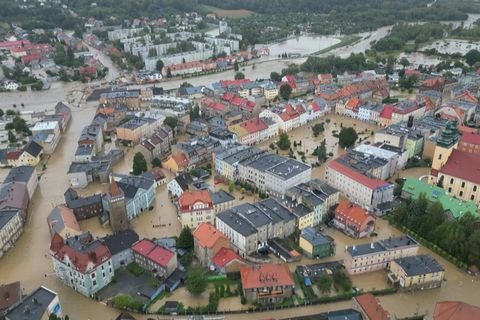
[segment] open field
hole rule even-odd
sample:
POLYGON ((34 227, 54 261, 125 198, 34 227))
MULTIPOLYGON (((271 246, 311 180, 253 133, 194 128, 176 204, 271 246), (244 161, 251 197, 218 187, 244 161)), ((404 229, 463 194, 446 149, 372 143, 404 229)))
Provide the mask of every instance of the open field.
POLYGON ((349 35, 341 38, 341 41, 338 43, 321 50, 317 52, 313 53, 313 55, 319 55, 330 52, 330 51, 343 47, 352 45, 362 39, 362 37, 361 36, 353 35, 349 35))
POLYGON ((232 9, 230 10, 226 9, 222 9, 212 6, 204 5, 203 8, 206 12, 210 12, 215 14, 220 18, 240 18, 247 17, 253 14, 253 12, 249 10, 243 9, 232 9))

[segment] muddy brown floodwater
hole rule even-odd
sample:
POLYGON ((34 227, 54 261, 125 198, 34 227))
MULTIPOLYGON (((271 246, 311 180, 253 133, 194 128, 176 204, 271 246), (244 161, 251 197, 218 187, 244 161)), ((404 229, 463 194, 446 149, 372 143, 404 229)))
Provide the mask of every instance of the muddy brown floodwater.
MULTIPOLYGON (((73 158, 77 140, 83 127, 91 121, 97 107, 93 104, 83 104, 82 107, 72 107, 73 116, 67 132, 64 136, 56 152, 48 160, 46 171, 42 173, 38 189, 31 203, 31 211, 23 234, 13 249, 0 259, 0 284, 20 280, 26 293, 40 285, 44 285, 58 293, 65 314, 69 314, 71 319, 79 320, 114 319, 119 312, 100 303, 82 296, 60 282, 52 273, 52 267, 48 252, 50 238, 46 222, 46 218, 53 207, 63 202, 63 193, 69 185, 66 173, 73 158)), ((425 313, 430 317, 435 303, 441 300, 459 300, 478 305, 478 297, 480 286, 478 280, 467 275, 443 259, 433 254, 445 268, 447 280, 441 289, 424 291, 412 294, 408 293, 397 294, 380 298, 382 304, 396 316, 405 317, 416 312, 425 313)), ((180 230, 180 225, 176 217, 175 211, 167 195, 166 186, 160 186, 157 191, 157 197, 154 209, 142 215, 132 222, 133 228, 143 237, 159 237, 177 235, 180 230)), ((309 156, 325 137, 327 141, 327 152, 332 152, 336 156, 346 152, 337 145, 338 139, 332 136, 333 130, 340 131, 340 122, 345 126, 353 126, 359 131, 369 130, 361 135, 362 139, 370 139, 373 125, 334 115, 328 115, 331 121, 326 127, 325 133, 316 138, 312 138, 311 127, 313 123, 288 133, 292 140, 302 141, 302 145, 294 151, 304 151, 309 156)), ((350 301, 252 315, 247 313, 225 317, 231 319, 285 318, 294 315, 303 315, 350 307, 350 301)), ((365 289, 382 288, 387 286, 386 273, 381 271, 369 274, 352 277, 354 285, 365 289)), ((345 246, 373 241, 369 238, 358 240, 350 239, 338 231, 327 229, 328 233, 335 237, 337 245, 336 255, 327 260, 343 259, 345 246)), ((179 289, 170 298, 182 301, 187 305, 197 305, 203 303, 208 296, 192 299, 185 289, 179 289)), ((103 228, 95 218, 81 223, 82 228, 100 236, 110 233, 109 228, 103 228)), ((400 234, 384 221, 380 219, 377 224, 378 239, 400 234)), ((133 155, 130 150, 124 160, 114 167, 115 172, 128 173, 133 155)), ((238 298, 230 298, 220 302, 221 311, 239 307, 238 298)), ((80 193, 87 194, 106 190, 107 184, 93 184, 80 193)), ((425 168, 407 170, 399 175, 410 175, 418 177, 424 174, 425 168)), ((45 108, 45 104, 34 104, 34 97, 28 97, 30 102, 28 110, 41 110, 45 108)), ((325 165, 313 169, 313 177, 323 178, 325 165)), ((236 190, 237 203, 257 200, 253 197, 246 197, 240 201, 241 193, 236 190)), ((8 169, 0 169, 1 180, 8 174, 8 169)), ((78 104, 81 94, 77 93, 71 96, 78 104)), ((304 258, 300 263, 314 263, 315 261, 304 258)), ((267 148, 272 141, 262 143, 261 148, 267 148)), ((307 162, 314 162, 314 157, 307 156, 307 162)), ((138 319, 147 319, 148 316, 138 315, 138 319)), ((227 188, 223 185, 216 185, 216 189, 227 188)), ((50 97, 42 97, 42 101, 50 101, 50 97)), ((0 103, 4 109, 11 106, 0 103)), ((297 264, 291 264, 292 272, 297 264)), ((421 252, 429 252, 424 247, 421 252)))

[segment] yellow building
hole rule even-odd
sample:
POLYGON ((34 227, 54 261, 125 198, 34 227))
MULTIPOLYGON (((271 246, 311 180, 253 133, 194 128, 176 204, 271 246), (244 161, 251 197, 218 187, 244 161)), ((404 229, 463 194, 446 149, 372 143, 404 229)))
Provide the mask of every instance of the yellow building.
POLYGON ((171 172, 176 173, 176 172, 188 169, 189 164, 188 160, 183 152, 173 154, 169 156, 166 160, 162 162, 162 168, 169 170, 171 172))
POLYGON ((457 150, 459 135, 455 122, 448 124, 446 129, 442 133, 441 137, 437 141, 432 162, 432 168, 428 183, 440 185, 449 195, 465 201, 473 201, 480 206, 480 159, 477 154, 465 152, 458 149, 457 150))
POLYGON ((8 165, 13 167, 24 166, 35 166, 39 163, 41 159, 41 155, 43 154, 43 148, 37 143, 32 140, 27 143, 23 149, 21 150, 10 152, 6 155, 8 165))
POLYGON ((436 288, 440 288, 445 275, 443 267, 432 257, 428 255, 420 255, 416 256, 405 257, 393 260, 390 264, 390 270, 388 276, 389 281, 394 285, 407 289, 418 290, 436 288))

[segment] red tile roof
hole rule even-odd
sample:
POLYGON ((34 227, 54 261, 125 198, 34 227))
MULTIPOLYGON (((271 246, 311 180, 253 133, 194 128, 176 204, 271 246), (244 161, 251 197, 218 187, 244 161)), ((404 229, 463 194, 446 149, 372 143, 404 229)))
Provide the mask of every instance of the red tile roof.
POLYGON ((188 165, 188 160, 186 156, 183 152, 179 152, 179 153, 174 154, 171 156, 172 158, 176 163, 179 168, 186 168, 188 165))
POLYGON ((243 128, 250 134, 265 130, 269 127, 268 126, 265 122, 258 118, 253 118, 248 120, 247 120, 239 124, 239 126, 243 128))
POLYGON ((356 98, 352 98, 348 100, 345 106, 346 109, 354 110, 358 108, 359 107, 361 103, 360 99, 356 98))
POLYGON ((298 117, 299 117, 299 113, 289 104, 284 108, 284 111, 279 115, 280 117, 283 121, 287 121, 292 120, 298 117))
POLYGON ((155 244, 155 243, 148 239, 144 239, 139 241, 132 246, 132 250, 136 253, 145 257, 156 264, 166 268, 171 259, 174 257, 174 253, 160 246, 155 244))
POLYGON ((123 191, 120 189, 117 183, 113 178, 110 184, 109 193, 109 195, 112 197, 119 197, 124 195, 123 191))
POLYGON ((243 259, 231 249, 223 247, 218 251, 212 259, 212 263, 218 267, 222 268, 223 267, 224 267, 231 262, 235 260, 237 260, 243 262, 243 259))
POLYGON ((360 306, 364 312, 370 320, 388 320, 391 318, 389 312, 383 309, 379 302, 377 298, 371 294, 364 294, 354 298, 360 306))
POLYGON ((197 191, 189 192, 185 192, 179 197, 178 201, 178 205, 180 212, 189 212, 195 210, 194 206, 200 203, 204 206, 201 210, 209 208, 213 208, 213 202, 209 190, 199 190, 197 191))
POLYGON ((382 180, 371 178, 368 177, 342 164, 336 160, 333 160, 328 163, 327 167, 339 172, 344 175, 373 190, 379 187, 389 184, 382 180))
POLYGON ((380 118, 389 119, 391 119, 394 110, 394 106, 392 105, 384 105, 384 106, 383 110, 379 113, 380 118))
POLYGON ((280 286, 293 286, 294 284, 288 265, 289 264, 262 264, 258 266, 252 267, 246 267, 240 268, 241 280, 242 284, 242 288, 247 289, 251 289, 267 287, 280 286))
POLYGON ((340 221, 345 224, 352 225, 355 225, 359 230, 363 224, 364 225, 370 221, 375 221, 375 217, 367 212, 362 208, 354 204, 349 203, 347 200, 341 200, 336 209, 335 210, 335 219, 340 221))
POLYGON ((456 100, 464 101, 474 103, 478 103, 479 101, 471 92, 467 90, 460 94, 455 97, 456 100))
POLYGON ((443 301, 436 304, 433 316, 433 320, 467 320, 480 319, 480 307, 468 304, 464 302, 458 301, 443 301))
POLYGON ((23 152, 22 150, 16 150, 18 151, 14 151, 7 153, 6 158, 9 160, 16 160, 20 157, 23 152))
POLYGON ((480 145, 480 134, 477 134, 468 132, 464 132, 461 137, 460 140, 460 142, 465 143, 467 143, 475 145, 480 145))
POLYGON ((440 170, 441 173, 448 175, 478 184, 480 184, 480 155, 473 153, 466 152, 454 149, 452 153, 448 159, 446 163, 440 170))
POLYGON ((249 79, 242 79, 238 80, 220 80, 220 84, 222 87, 231 86, 235 86, 239 87, 243 84, 246 84, 251 82, 251 80, 249 79))
POLYGON ((206 223, 202 223, 197 227, 193 233, 194 238, 199 245, 203 248, 211 248, 220 240, 226 240, 228 241, 224 234, 222 233, 212 225, 206 223))
MULTIPOLYGON (((111 258, 111 254, 107 247, 103 243, 96 246, 91 250, 87 252, 79 251, 68 245, 60 235, 56 233, 51 240, 51 244, 50 248, 53 253, 54 257, 60 261, 64 261, 65 256, 67 256, 76 269, 82 273, 85 273, 88 265, 92 264, 96 267, 111 258)), ((93 238, 90 236, 85 244, 87 244, 93 241, 93 238)))

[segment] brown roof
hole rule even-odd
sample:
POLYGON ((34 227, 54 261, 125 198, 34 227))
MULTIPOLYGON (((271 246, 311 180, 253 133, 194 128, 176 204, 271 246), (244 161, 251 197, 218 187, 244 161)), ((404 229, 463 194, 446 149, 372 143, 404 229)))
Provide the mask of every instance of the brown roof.
POLYGON ((206 223, 202 223, 197 227, 193 233, 194 238, 197 243, 203 248, 211 248, 221 239, 228 239, 221 232, 211 225, 206 223))
POLYGON ((110 184, 109 193, 111 197, 119 197, 124 195, 123 191, 120 188, 117 183, 113 178, 110 184))
POLYGON ((371 294, 364 294, 354 298, 358 303, 362 309, 364 313, 368 316, 368 319, 373 320, 386 320, 390 319, 390 315, 388 311, 384 310, 380 304, 377 298, 371 294))
POLYGON ((242 284, 242 288, 247 289, 251 289, 268 287, 283 286, 293 286, 294 284, 288 265, 289 264, 283 263, 285 264, 263 264, 259 266, 249 267, 240 268, 241 280, 242 284))
POLYGON ((464 302, 458 301, 443 301, 436 304, 433 316, 433 320, 467 320, 480 319, 480 307, 468 304, 464 302))
POLYGON ((20 301, 22 297, 22 293, 21 289, 20 282, 17 281, 12 283, 0 285, 0 310, 4 310, 10 307, 20 301))

